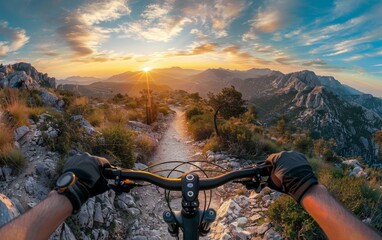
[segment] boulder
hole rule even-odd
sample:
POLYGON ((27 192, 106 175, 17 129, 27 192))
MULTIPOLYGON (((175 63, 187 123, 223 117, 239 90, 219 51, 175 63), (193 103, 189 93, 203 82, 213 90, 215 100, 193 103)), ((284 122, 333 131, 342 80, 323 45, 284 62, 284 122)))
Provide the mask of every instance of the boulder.
POLYGON ((36 182, 34 178, 31 175, 25 182, 24 188, 25 186, 25 190, 29 195, 33 195, 35 191, 36 186, 36 182))
POLYGON ((29 75, 27 75, 25 71, 15 71, 7 76, 7 83, 5 84, 7 87, 18 88, 25 88, 30 89, 38 86, 39 85, 35 82, 33 80, 29 75))
POLYGON ((264 240, 282 240, 282 236, 271 228, 269 230, 265 232, 263 239, 264 240))
POLYGON ((261 235, 262 235, 272 226, 268 223, 265 223, 263 224, 257 228, 257 233, 261 235))
POLYGON ((8 197, 3 194, 0 193, 0 226, 1 226, 12 220, 14 218, 21 214, 20 213, 16 206, 8 197))
POLYGON ((44 105, 49 106, 55 107, 56 106, 58 101, 59 101, 58 97, 52 93, 44 89, 41 89, 40 92, 41 99, 44 105))
POLYGON ((100 134, 100 132, 95 129, 82 115, 75 115, 70 118, 71 121, 78 121, 80 124, 85 130, 88 134, 100 134))
POLYGON ((14 136, 16 141, 18 141, 24 137, 29 131, 29 128, 28 127, 24 125, 25 126, 22 126, 18 128, 14 131, 14 136))
POLYGON ((49 240, 76 240, 76 238, 73 233, 69 226, 65 223, 64 223, 60 225, 56 230, 49 238, 49 240))
POLYGON ((92 197, 82 206, 77 217, 79 221, 80 226, 83 227, 85 226, 91 228, 93 227, 94 217, 93 219, 94 214, 95 204, 95 199, 96 198, 92 197))

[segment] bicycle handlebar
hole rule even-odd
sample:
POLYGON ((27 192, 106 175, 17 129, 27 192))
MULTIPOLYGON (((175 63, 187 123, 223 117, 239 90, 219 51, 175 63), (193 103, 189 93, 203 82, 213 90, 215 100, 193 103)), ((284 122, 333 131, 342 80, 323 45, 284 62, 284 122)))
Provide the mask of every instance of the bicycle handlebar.
MULTIPOLYGON (((113 168, 106 168, 103 172, 105 178, 110 179, 114 179, 123 180, 127 179, 132 180, 139 180, 149 182, 155 185, 168 190, 175 191, 182 191, 182 184, 180 178, 168 178, 152 173, 144 171, 127 169, 113 168)), ((238 170, 227 173, 216 177, 200 179, 199 184, 199 190, 208 190, 216 188, 230 181, 238 179, 247 178, 266 176, 269 176, 270 171, 270 167, 266 165, 259 165, 252 168, 238 170)))

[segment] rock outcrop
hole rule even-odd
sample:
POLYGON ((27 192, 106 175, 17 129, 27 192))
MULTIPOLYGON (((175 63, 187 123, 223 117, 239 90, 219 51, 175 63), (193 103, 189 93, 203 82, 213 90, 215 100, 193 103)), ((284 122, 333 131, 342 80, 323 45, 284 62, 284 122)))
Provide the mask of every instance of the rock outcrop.
POLYGON ((29 89, 40 87, 56 88, 56 82, 55 78, 47 77, 49 75, 38 72, 32 65, 28 63, 21 62, 12 65, 8 65, 0 67, 0 87, 26 88, 29 89))

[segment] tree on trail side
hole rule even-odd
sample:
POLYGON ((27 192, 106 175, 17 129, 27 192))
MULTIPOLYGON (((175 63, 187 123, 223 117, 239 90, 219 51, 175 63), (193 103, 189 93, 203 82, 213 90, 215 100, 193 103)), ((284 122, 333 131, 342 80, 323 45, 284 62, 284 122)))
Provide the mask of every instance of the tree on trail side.
POLYGON ((216 135, 219 136, 219 132, 217 124, 217 118, 220 112, 220 116, 225 119, 229 119, 231 117, 237 117, 241 115, 247 111, 247 109, 245 106, 246 101, 242 99, 242 94, 236 90, 234 86, 229 87, 231 88, 223 88, 222 91, 217 94, 216 95, 210 92, 208 94, 208 102, 210 106, 214 109, 214 124, 216 135))

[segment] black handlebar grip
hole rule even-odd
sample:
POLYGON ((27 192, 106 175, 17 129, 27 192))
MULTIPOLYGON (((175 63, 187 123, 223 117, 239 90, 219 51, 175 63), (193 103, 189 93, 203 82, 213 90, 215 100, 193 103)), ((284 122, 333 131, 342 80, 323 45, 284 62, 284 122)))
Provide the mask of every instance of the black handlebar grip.
POLYGON ((107 179, 116 179, 114 178, 120 174, 120 170, 115 168, 105 168, 103 171, 103 176, 107 179))

